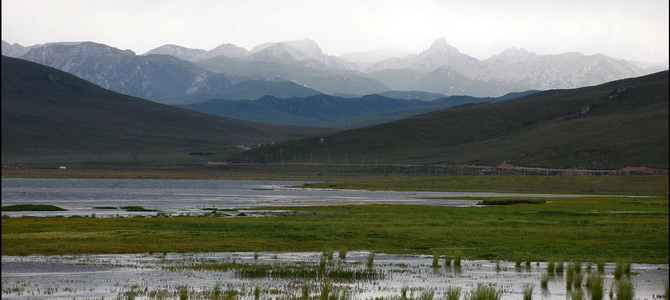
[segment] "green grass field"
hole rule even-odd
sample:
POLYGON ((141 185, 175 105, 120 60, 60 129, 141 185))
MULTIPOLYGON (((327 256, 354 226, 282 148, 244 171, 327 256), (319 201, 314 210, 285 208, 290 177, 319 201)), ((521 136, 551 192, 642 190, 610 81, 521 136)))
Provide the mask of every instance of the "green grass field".
POLYGON ((201 217, 108 218, 2 218, 2 255, 57 254, 197 252, 222 251, 323 251, 339 249, 362 250, 391 253, 440 254, 476 259, 490 259, 546 261, 615 261, 661 263, 668 263, 668 196, 549 198, 545 204, 522 204, 457 208, 452 207, 380 205, 280 208, 314 212, 310 214, 288 214, 276 217, 260 218, 241 217, 231 218, 201 217))

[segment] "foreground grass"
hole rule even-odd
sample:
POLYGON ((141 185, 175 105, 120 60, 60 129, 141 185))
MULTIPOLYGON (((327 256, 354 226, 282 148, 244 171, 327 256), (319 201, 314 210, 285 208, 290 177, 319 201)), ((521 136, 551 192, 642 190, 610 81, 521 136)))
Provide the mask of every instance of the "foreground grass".
POLYGON ((263 218, 239 217, 234 218, 196 217, 116 218, 2 218, 2 255, 113 253, 141 253, 235 251, 322 251, 336 249, 365 250, 387 253, 439 254, 475 259, 499 259, 512 260, 520 258, 533 261, 613 261, 659 263, 668 263, 668 196, 654 197, 607 197, 549 198, 547 203, 476 207, 452 207, 385 205, 314 207, 297 207, 291 209, 314 212, 310 214, 288 214, 283 216, 263 218))

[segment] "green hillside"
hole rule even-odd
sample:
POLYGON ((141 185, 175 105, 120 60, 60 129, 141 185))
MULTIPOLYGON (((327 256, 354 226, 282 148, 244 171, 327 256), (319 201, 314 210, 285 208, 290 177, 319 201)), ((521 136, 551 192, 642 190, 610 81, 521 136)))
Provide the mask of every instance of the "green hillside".
POLYGON ((262 124, 219 117, 186 110, 112 92, 67 73, 35 63, 2 56, 2 156, 3 164, 50 157, 86 157, 103 160, 108 155, 120 155, 136 159, 138 153, 173 153, 186 156, 192 152, 211 152, 221 154, 239 150, 241 145, 253 145, 307 136, 330 131, 324 129, 262 124))
POLYGON ((248 160, 278 161, 279 157, 308 157, 310 161, 345 163, 377 162, 382 163, 470 163, 482 165, 497 165, 504 162, 516 165, 546 167, 620 168, 626 166, 645 166, 668 169, 668 70, 651 75, 612 82, 597 86, 566 90, 554 90, 537 93, 509 101, 493 103, 465 105, 384 124, 351 130, 264 147, 232 156, 233 159, 248 160))

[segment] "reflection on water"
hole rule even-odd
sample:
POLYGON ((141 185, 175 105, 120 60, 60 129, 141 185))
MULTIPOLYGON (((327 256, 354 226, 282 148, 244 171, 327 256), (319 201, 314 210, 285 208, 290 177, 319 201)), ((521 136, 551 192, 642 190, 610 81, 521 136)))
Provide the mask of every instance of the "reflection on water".
MULTIPOLYGON (((304 285, 309 285, 312 295, 319 295, 325 284, 329 284, 333 291, 346 291, 350 299, 397 298, 405 288, 408 296, 417 297, 424 291, 434 291, 434 299, 442 299, 448 287, 460 287, 465 295, 479 284, 491 285, 503 292, 502 299, 521 299, 524 285, 530 283, 536 286, 533 299, 570 299, 565 273, 551 276, 546 291, 540 288, 541 276, 546 273, 547 263, 536 261, 517 269, 514 262, 474 260, 463 260, 459 269, 452 263, 447 267, 443 258, 439 259, 439 266, 433 268, 431 256, 375 254, 373 268, 378 274, 383 274, 383 278, 351 280, 270 276, 241 277, 236 271, 249 266, 270 265, 283 270, 291 267, 316 269, 323 264, 325 270, 366 270, 369 252, 359 251, 349 251, 344 258, 339 258, 337 251, 329 260, 321 253, 180 253, 120 255, 101 255, 2 257, 2 299, 64 299, 83 298, 106 299, 118 297, 125 299, 128 291, 135 291, 146 299, 158 299, 158 295, 172 295, 176 297, 181 289, 185 288, 189 291, 191 300, 203 297, 218 286, 223 290, 235 291, 239 299, 280 299, 300 297, 304 285), (232 266, 226 270, 203 270, 193 267, 199 265, 232 266)), ((668 265, 632 264, 630 278, 635 284, 636 299, 653 299, 664 293, 664 284, 668 282, 668 265)), ((605 298, 610 292, 615 264, 607 263, 603 273, 605 298)), ((588 264, 582 263, 582 272, 586 273, 588 264)), ((588 291, 587 287, 582 287, 586 296, 588 291)), ((594 264, 590 272, 597 272, 594 264)))

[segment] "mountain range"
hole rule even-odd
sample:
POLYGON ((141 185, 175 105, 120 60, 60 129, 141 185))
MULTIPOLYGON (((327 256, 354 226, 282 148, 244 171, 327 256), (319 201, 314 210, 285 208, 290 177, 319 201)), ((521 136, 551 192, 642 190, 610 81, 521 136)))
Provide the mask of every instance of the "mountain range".
POLYGON ((167 104, 187 104, 213 99, 238 100, 255 100, 262 94, 280 97, 305 96, 281 89, 277 90, 277 81, 294 83, 288 89, 299 90, 296 86, 331 95, 360 97, 364 95, 395 91, 438 93, 444 95, 465 95, 483 97, 497 97, 513 92, 584 87, 620 79, 640 76, 667 69, 667 63, 649 66, 599 55, 585 55, 578 53, 539 55, 523 49, 508 49, 488 59, 478 60, 460 52, 441 37, 422 53, 406 55, 396 51, 377 51, 377 60, 370 58, 371 53, 356 53, 339 57, 323 53, 318 44, 311 39, 265 43, 248 50, 231 44, 224 44, 211 50, 191 49, 175 45, 164 45, 139 56, 131 51, 91 42, 71 43, 53 43, 28 47, 2 41, 2 54, 54 67, 76 75, 110 90, 167 104), (248 94, 227 91, 246 81, 255 81, 256 90, 248 90, 248 94))
MULTIPOLYGON (((508 164, 539 167, 618 168, 629 166, 644 166, 668 169, 669 71, 609 82, 595 86, 510 95, 511 99, 474 103, 478 99, 467 96, 442 98, 466 104, 375 125, 346 130, 258 123, 205 114, 113 92, 68 73, 39 64, 2 56, 2 163, 46 161, 109 164, 140 164, 149 158, 165 165, 165 155, 171 154, 172 162, 184 163, 192 154, 217 154, 210 159, 228 159, 237 161, 272 162, 284 157, 306 158, 337 163, 462 163, 486 165, 508 164)), ((371 95, 353 102, 320 94, 295 100, 266 96, 259 99, 269 107, 306 111, 314 119, 340 114, 347 115, 345 103, 358 107, 364 101, 375 102, 388 99, 379 95, 371 95), (306 102, 322 102, 311 110, 304 109, 306 102), (327 107, 337 102, 339 112, 327 107)), ((404 101, 418 105, 427 101, 394 100, 400 104, 404 101)), ((400 109, 381 114, 396 114, 400 109)), ((380 110, 372 105, 370 111, 380 110)))

